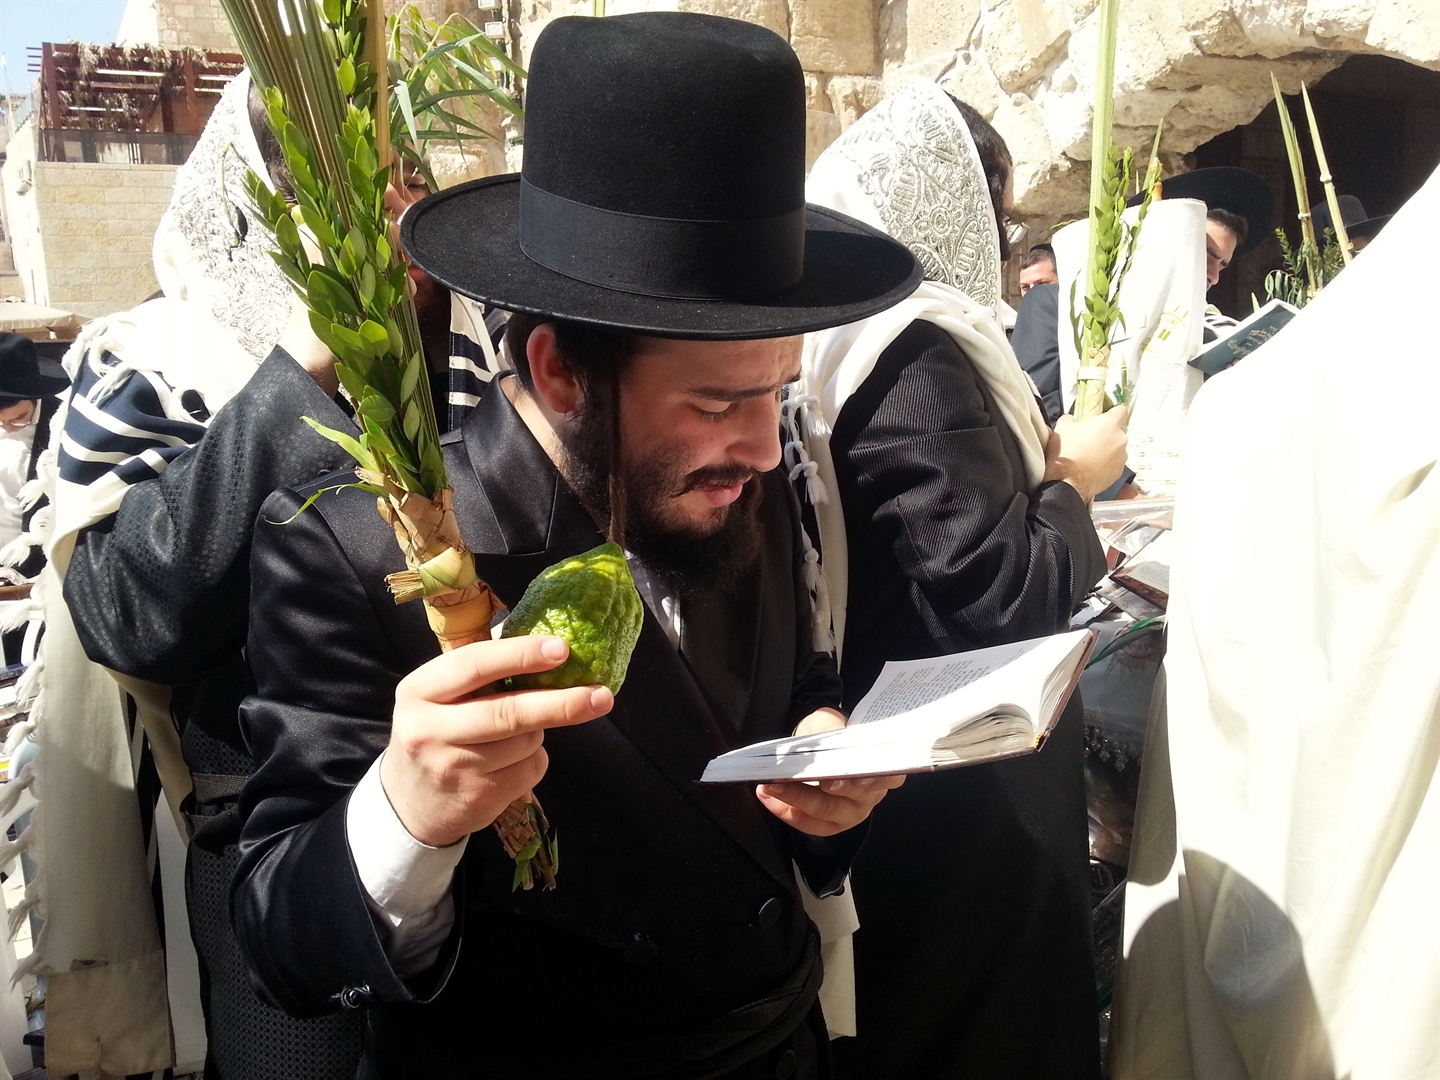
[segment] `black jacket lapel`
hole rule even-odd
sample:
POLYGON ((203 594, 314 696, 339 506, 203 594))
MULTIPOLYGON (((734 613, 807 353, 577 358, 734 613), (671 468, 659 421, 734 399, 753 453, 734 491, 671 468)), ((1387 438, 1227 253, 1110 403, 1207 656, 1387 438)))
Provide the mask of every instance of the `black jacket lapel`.
MULTIPOLYGON (((478 571, 505 604, 516 604, 531 580, 549 564, 602 543, 603 536, 503 393, 495 386, 466 419, 458 437, 446 437, 469 461, 449 460, 461 535, 476 552, 478 571)), ((696 804, 779 883, 791 888, 793 879, 768 824, 768 816, 748 786, 703 786, 696 783, 709 759, 737 745, 736 735, 727 733, 696 680, 647 607, 643 629, 615 708, 608 720, 686 797, 696 804)), ((717 704, 738 723, 743 721, 750 694, 742 672, 753 669, 760 585, 757 579, 734 610, 718 602, 697 613, 697 624, 704 627, 686 652, 704 657, 705 680, 715 679, 717 704)), ((790 686, 774 690, 789 694, 790 686)))

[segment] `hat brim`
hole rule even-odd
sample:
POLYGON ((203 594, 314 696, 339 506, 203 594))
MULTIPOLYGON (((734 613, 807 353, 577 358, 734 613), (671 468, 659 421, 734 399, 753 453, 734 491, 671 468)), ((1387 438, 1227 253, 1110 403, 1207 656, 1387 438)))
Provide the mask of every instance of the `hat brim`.
MULTIPOLYGON (((1162 180, 1162 199, 1190 198, 1201 201, 1210 209, 1223 209, 1244 218, 1247 224, 1246 239, 1237 249, 1236 255, 1243 255, 1255 249, 1270 235, 1275 215, 1274 198, 1263 178, 1249 170, 1228 165, 1199 169, 1162 180)), ((1127 200, 1127 205, 1137 205, 1142 196, 1136 195, 1127 200)))
POLYGON ((1364 239, 1373 238, 1394 215, 1381 215, 1346 226, 1347 235, 1352 239, 1364 239))
POLYGON ((36 369, 34 373, 21 374, 20 382, 7 384, 0 380, 0 399, 9 401, 32 400, 60 395, 71 385, 69 378, 60 364, 43 356, 36 356, 36 369))
POLYGON ((789 336, 857 321, 889 308, 912 293, 922 279, 921 267, 907 248, 877 230, 836 212, 815 206, 807 206, 804 274, 799 284, 781 294, 757 300, 705 300, 649 296, 592 285, 546 268, 525 255, 519 244, 519 174, 512 174, 465 183, 430 196, 410 208, 401 221, 401 242, 414 264, 450 290, 503 309, 653 336, 699 339, 736 340, 789 336))

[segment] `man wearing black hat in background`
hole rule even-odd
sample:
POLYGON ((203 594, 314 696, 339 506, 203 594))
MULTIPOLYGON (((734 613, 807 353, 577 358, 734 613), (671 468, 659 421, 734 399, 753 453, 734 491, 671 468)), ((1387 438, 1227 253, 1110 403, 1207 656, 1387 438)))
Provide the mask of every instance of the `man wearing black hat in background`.
MULTIPOLYGON (((36 476, 37 448, 43 448, 48 441, 50 423, 59 405, 59 395, 69 387, 69 380, 60 364, 40 355, 33 340, 23 335, 0 331, 0 549, 11 543, 25 531, 39 504, 26 507, 20 497, 21 488, 36 476)), ((38 548, 31 548, 27 556, 15 566, 0 567, 0 584, 20 584, 38 574, 45 560, 38 548)), ((5 664, 17 663, 24 629, 6 633, 4 641, 5 664)))
POLYGON ((816 933, 802 909, 795 868, 818 896, 838 891, 872 808, 895 779, 732 788, 696 784, 709 757, 753 740, 843 724, 834 667, 813 650, 794 496, 778 465, 779 393, 799 370, 800 333, 864 318, 904 298, 920 281, 910 252, 868 227, 804 203, 804 90, 800 64, 784 40, 755 25, 690 13, 552 21, 536 43, 529 75, 525 172, 455 187, 412 208, 401 236, 414 262, 451 289, 517 312, 506 333, 517 368, 444 443, 459 523, 482 576, 509 605, 544 566, 597 545, 609 520, 612 469, 625 495, 625 540, 648 610, 624 687, 496 693, 506 675, 553 668, 566 654, 559 638, 482 641, 441 657, 420 605, 395 606, 382 585, 400 555, 371 498, 353 490, 323 498, 285 527, 312 489, 278 492, 263 510, 254 541, 250 659, 258 685, 241 719, 260 766, 241 799, 246 818, 234 895, 236 929, 259 986, 295 1015, 367 1006, 366 1077, 823 1077, 828 1071, 816 933), (512 892, 512 866, 488 826, 512 799, 534 785, 566 845, 557 891, 512 892))
MULTIPOLYGON (((1163 181, 1160 198, 1194 198, 1206 204, 1206 289, 1213 289, 1235 257, 1253 250, 1269 231, 1274 215, 1273 197, 1260 175, 1237 167, 1213 167, 1182 174, 1163 181)), ((1018 310, 1012 344, 1018 360, 1040 389, 1047 417, 1052 423, 1063 409, 1058 341, 1060 314, 1060 285, 1038 284, 1027 292, 1018 310)), ((1115 497, 1118 487, 1098 496, 1102 500, 1115 497)), ((1138 202, 1138 196, 1130 200, 1132 206, 1138 202)), ((1207 330, 1207 340, 1215 336, 1207 330)))
MULTIPOLYGON (((1353 251, 1357 253, 1368 245, 1393 215, 1370 217, 1360 199, 1352 195, 1338 195, 1337 201, 1342 221, 1353 251)), ((1327 229, 1334 240, 1338 242, 1328 199, 1313 206, 1310 212, 1317 241, 1323 248, 1327 229)))

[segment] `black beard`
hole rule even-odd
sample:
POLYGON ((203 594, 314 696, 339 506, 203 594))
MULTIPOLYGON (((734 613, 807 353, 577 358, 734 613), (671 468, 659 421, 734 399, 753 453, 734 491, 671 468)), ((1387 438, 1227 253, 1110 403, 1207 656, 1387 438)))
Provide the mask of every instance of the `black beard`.
MULTIPOLYGON (((758 511, 764 494, 752 471, 740 466, 716 466, 685 474, 679 468, 678 455, 661 452, 647 455, 643 462, 626 470, 622 477, 624 492, 624 544, 668 590, 687 596, 703 592, 731 592, 758 556, 762 540, 758 511), (668 501, 703 484, 747 480, 738 499, 728 507, 716 508, 711 529, 680 526, 666 519, 662 511, 668 501)), ((607 521, 610 515, 610 418, 585 411, 562 438, 565 477, 598 520, 607 521)))

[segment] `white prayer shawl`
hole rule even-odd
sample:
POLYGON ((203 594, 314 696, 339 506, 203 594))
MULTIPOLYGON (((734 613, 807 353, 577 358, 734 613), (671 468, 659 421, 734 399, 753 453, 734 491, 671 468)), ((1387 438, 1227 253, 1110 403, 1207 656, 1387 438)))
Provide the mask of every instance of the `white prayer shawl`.
POLYGON ((248 222, 246 243, 237 236, 245 168, 264 168, 247 116, 248 77, 243 74, 226 87, 195 150, 180 171, 153 245, 154 265, 165 295, 131 310, 89 322, 63 361, 75 387, 55 417, 31 497, 49 496, 18 546, 42 543, 48 560, 29 601, 32 630, 45 625, 44 642, 25 676, 20 702, 39 743, 36 772, 37 901, 47 922, 24 969, 48 974, 46 1065, 59 1076, 70 1073, 123 1075, 202 1064, 206 1045, 197 1001, 171 993, 174 980, 194 985, 194 956, 183 905, 168 904, 163 948, 150 886, 157 856, 172 876, 182 865, 185 828, 177 809, 191 786, 170 712, 168 689, 111 674, 86 659, 63 600, 63 580, 77 533, 115 513, 129 486, 157 476, 205 430, 181 401, 183 391, 194 390, 212 415, 244 385, 283 327, 289 307, 289 287, 265 251, 271 241, 260 222, 248 222), (126 720, 126 695, 134 699, 173 818, 159 812, 148 835, 134 786, 144 743, 126 720))
MULTIPOLYGON (((1171 492, 1177 482, 1183 417, 1204 378, 1187 364, 1201 349, 1206 286, 1205 205, 1197 200, 1175 199, 1152 203, 1144 223, 1135 255, 1119 299, 1124 325, 1118 329, 1108 365, 1106 386, 1113 393, 1125 370, 1135 387, 1128 433, 1128 464, 1136 473, 1136 484, 1151 495, 1171 492)), ((1088 218, 1058 230, 1053 238, 1060 291, 1060 315, 1057 328, 1063 401, 1067 411, 1073 403, 1080 361, 1069 315, 1072 283, 1076 310, 1083 306, 1085 288, 1083 280, 1089 240, 1088 218)), ((1127 210, 1126 220, 1133 222, 1139 210, 1127 210)))
POLYGON ((1412 255, 1440 245, 1440 177, 1437 173, 1369 247, 1270 344, 1208 382, 1190 409, 1177 511, 1165 695, 1148 738, 1127 895, 1123 962, 1117 987, 1111 1065, 1115 1080, 1387 1080, 1440 1076, 1440 657, 1440 428, 1434 416, 1440 385, 1433 316, 1422 299, 1440 293, 1440 266, 1412 255), (1403 280, 1414 303, 1396 303, 1395 283, 1403 280))
MULTIPOLYGON (((981 162, 972 138, 953 102, 936 84, 915 80, 878 104, 825 151, 812 169, 806 188, 807 201, 848 214, 905 243, 921 262, 928 279, 902 303, 866 320, 805 337, 801 379, 784 406, 789 435, 785 450, 792 481, 805 475, 808 499, 815 508, 824 560, 807 544, 805 574, 815 602, 815 648, 842 656, 848 588, 847 539, 829 441, 841 408, 871 373, 881 353, 915 320, 934 322, 953 336, 992 391, 1003 422, 1016 435, 1032 490, 1043 478, 1048 431, 1031 380, 1021 369, 996 318, 1000 280, 999 233, 981 162)), ((832 1037, 856 1034, 852 933, 860 927, 850 888, 840 895, 819 901, 804 890, 805 908, 821 931, 825 975, 820 1001, 832 1037)))

